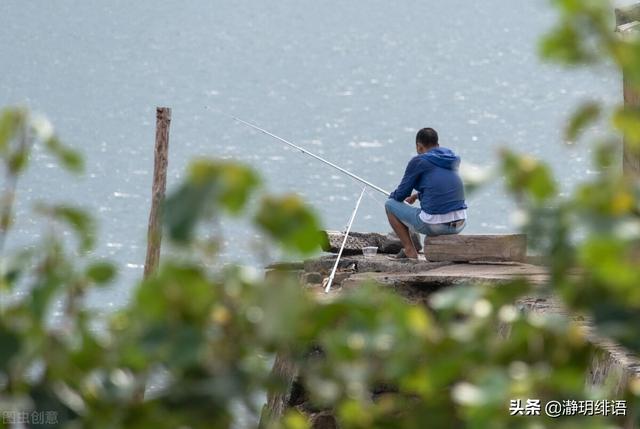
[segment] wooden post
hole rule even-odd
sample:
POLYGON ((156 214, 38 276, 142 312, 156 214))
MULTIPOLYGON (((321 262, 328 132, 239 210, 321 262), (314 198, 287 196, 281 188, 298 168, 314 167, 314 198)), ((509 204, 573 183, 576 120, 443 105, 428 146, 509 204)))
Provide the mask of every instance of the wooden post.
MULTIPOLYGON (((162 210, 166 189, 166 182, 168 159, 169 132, 171 117, 171 109, 166 107, 157 107, 156 112, 156 132, 155 143, 154 172, 152 188, 152 197, 148 228, 147 250, 144 269, 144 278, 146 279, 155 272, 159 264, 162 235, 162 210)), ((144 396, 148 374, 143 374, 139 382, 134 391, 134 399, 141 404, 144 400, 144 396)))
POLYGON ((276 356, 272 370, 271 375, 274 379, 284 384, 284 389, 280 390, 267 392, 267 404, 263 405, 258 427, 260 429, 265 429, 275 422, 282 418, 287 410, 293 383, 297 374, 297 365, 291 360, 286 352, 279 352, 276 356))
MULTIPOLYGON (((292 387, 298 373, 298 367, 293 359, 289 350, 284 349, 277 352, 271 373, 271 378, 276 385, 267 391, 267 403, 263 406, 259 420, 258 429, 265 429, 270 427, 281 419, 287 410, 292 391, 292 387)), ((285 270, 273 270, 266 273, 265 279, 271 284, 277 285, 291 278, 298 278, 298 272, 285 270)))
POLYGON ((171 109, 166 107, 158 107, 156 114, 156 128, 154 170, 151 208, 149 217, 147 249, 144 271, 144 277, 147 278, 156 270, 159 262, 162 236, 162 210, 166 189, 166 182, 168 159, 169 131, 171 118, 171 109))
MULTIPOLYGON (((640 28, 640 3, 636 5, 615 10, 616 22, 616 31, 620 33, 623 37, 638 37, 640 28)), ((623 146, 623 172, 625 176, 636 180, 640 179, 640 149, 632 147, 625 139, 623 146)), ((623 91, 624 103, 626 107, 640 108, 640 92, 629 83, 627 76, 623 76, 623 91)))

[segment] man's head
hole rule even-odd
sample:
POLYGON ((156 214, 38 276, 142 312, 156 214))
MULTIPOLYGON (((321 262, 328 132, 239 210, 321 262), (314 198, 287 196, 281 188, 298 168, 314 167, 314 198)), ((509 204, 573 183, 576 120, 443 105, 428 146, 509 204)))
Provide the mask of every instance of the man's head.
POLYGON ((434 148, 439 146, 438 141, 438 134, 434 129, 430 128, 423 128, 417 133, 416 138, 416 149, 418 154, 422 154, 434 148))

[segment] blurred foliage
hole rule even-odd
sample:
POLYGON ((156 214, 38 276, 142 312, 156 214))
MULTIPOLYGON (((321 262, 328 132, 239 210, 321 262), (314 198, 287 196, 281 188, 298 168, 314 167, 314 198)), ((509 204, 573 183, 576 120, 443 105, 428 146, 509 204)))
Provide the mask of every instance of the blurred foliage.
POLYGON ((319 243, 326 238, 320 231, 320 226, 312 212, 307 209, 302 201, 294 194, 281 197, 274 198, 272 197, 264 198, 260 210, 255 217, 255 221, 267 234, 281 242, 285 247, 307 253, 317 251, 319 243))
MULTIPOLYGON (((39 143, 70 172, 82 170, 82 157, 62 144, 47 121, 20 109, 7 109, 0 114, 0 153, 5 176, 0 211, 0 410, 3 414, 44 410, 55 413, 55 419, 35 426, 77 428, 231 428, 240 412, 257 419, 261 412, 261 394, 282 392, 288 385, 270 371, 276 352, 294 362, 307 398, 305 411, 331 410, 343 428, 622 428, 623 418, 568 416, 553 418, 509 415, 511 399, 569 400, 625 399, 637 426, 640 413, 640 382, 614 379, 595 387, 584 381, 597 354, 584 328, 568 319, 525 312, 520 297, 530 295, 557 295, 569 310, 592 320, 596 334, 608 336, 640 355, 640 313, 640 195, 637 181, 618 173, 619 144, 597 143, 593 152, 597 173, 565 194, 547 166, 537 159, 505 150, 501 156, 505 184, 522 209, 523 229, 551 272, 548 284, 533 286, 520 279, 495 287, 481 285, 447 288, 431 296, 428 307, 408 303, 399 296, 375 285, 364 285, 350 292, 322 300, 301 285, 295 273, 272 271, 265 278, 239 266, 212 266, 201 263, 200 231, 221 215, 244 216, 271 241, 289 252, 305 255, 320 249, 319 222, 312 210, 294 195, 266 195, 254 171, 232 162, 201 160, 194 162, 184 183, 167 198, 163 217, 171 244, 192 253, 193 258, 165 258, 157 273, 133 286, 132 300, 127 307, 103 318, 85 307, 85 295, 92 286, 108 286, 117 276, 117 268, 107 261, 92 258, 95 222, 84 210, 64 205, 37 205, 36 210, 52 226, 38 244, 10 253, 5 248, 5 237, 11 230, 18 179, 27 166, 32 146, 39 143), (76 247, 61 235, 60 228, 73 231, 76 247), (148 387, 143 401, 138 393, 148 387)), ((633 85, 640 83, 640 46, 636 39, 612 34, 608 2, 592 0, 556 0, 560 22, 540 44, 544 57, 572 66, 616 65, 633 85)), ((583 131, 605 117, 632 144, 640 139, 640 124, 636 109, 588 103, 567 122, 566 139, 575 144, 586 135, 583 131)), ((300 409, 290 409, 281 418, 263 422, 266 428, 303 429, 311 425, 300 409)), ((3 417, 0 427, 12 425, 3 417)))
POLYGON ((222 211, 232 214, 238 214, 258 185, 259 181, 255 173, 247 167, 228 162, 198 160, 191 165, 188 178, 177 191, 167 198, 165 218, 169 231, 170 236, 175 242, 186 243, 193 240, 194 230, 198 221, 212 217, 222 211))

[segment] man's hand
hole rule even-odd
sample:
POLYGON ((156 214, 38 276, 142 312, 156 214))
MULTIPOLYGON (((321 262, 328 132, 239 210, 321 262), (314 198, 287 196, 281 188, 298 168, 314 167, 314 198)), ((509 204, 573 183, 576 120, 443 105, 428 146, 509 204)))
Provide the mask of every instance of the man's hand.
POLYGON ((413 194, 405 199, 405 203, 406 202, 409 204, 414 204, 418 197, 418 194, 413 194))

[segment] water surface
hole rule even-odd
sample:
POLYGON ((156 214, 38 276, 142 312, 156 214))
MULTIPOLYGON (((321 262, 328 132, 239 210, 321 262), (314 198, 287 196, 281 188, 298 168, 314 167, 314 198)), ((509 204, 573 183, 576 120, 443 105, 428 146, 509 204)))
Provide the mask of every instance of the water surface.
MULTIPOLYGON (((119 282, 92 298, 92 305, 107 310, 127 302, 132 281, 141 275, 150 198, 156 105, 172 106, 169 187, 178 184, 189 160, 199 156, 229 158, 249 164, 260 172, 271 191, 299 193, 318 210, 327 229, 339 229, 345 226, 361 187, 352 180, 295 151, 235 123, 214 111, 223 110, 265 127, 388 189, 395 188, 413 151, 415 131, 426 125, 439 130, 442 144, 459 152, 464 161, 482 166, 495 166, 497 149, 506 146, 545 159, 557 170, 566 188, 591 174, 587 147, 570 150, 562 146, 560 126, 575 104, 587 98, 615 101, 620 93, 619 77, 612 73, 568 73, 540 63, 536 54, 537 39, 555 20, 546 2, 534 0, 436 1, 337 1, 281 0, 277 2, 192 0, 188 2, 65 0, 46 2, 3 0, 0 8, 0 105, 23 104, 50 116, 64 141, 86 154, 87 174, 82 180, 67 177, 43 152, 37 152, 27 178, 21 183, 18 228, 12 244, 19 247, 37 238, 40 230, 29 210, 35 200, 69 201, 89 207, 99 218, 101 240, 95 255, 114 259, 123 267, 119 282)), ((514 231, 509 217, 514 208, 498 184, 470 196, 468 233, 514 231)), ((222 260, 259 264, 250 252, 261 239, 240 222, 224 223, 227 240, 222 260)), ((364 201, 353 229, 388 232, 382 205, 385 197, 370 194, 364 201)))

